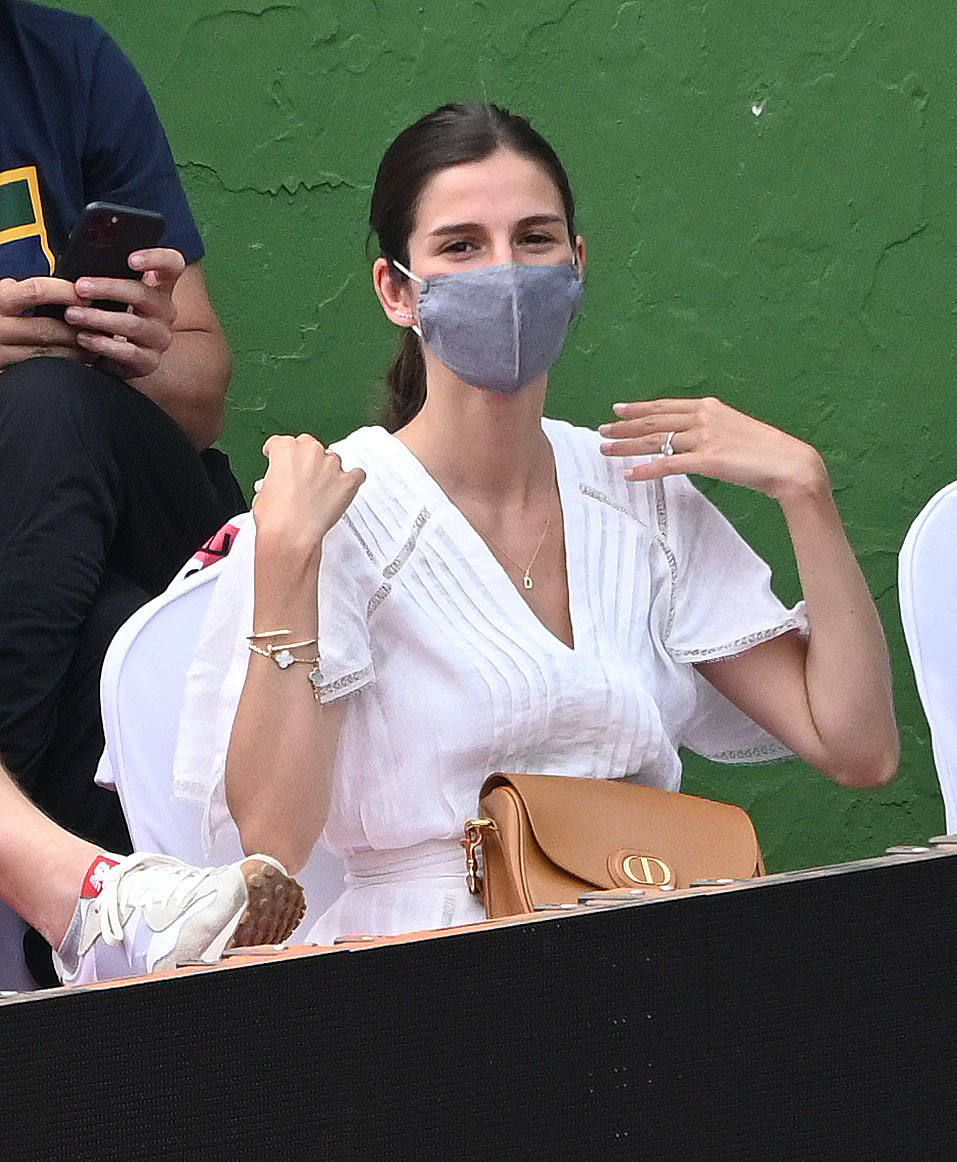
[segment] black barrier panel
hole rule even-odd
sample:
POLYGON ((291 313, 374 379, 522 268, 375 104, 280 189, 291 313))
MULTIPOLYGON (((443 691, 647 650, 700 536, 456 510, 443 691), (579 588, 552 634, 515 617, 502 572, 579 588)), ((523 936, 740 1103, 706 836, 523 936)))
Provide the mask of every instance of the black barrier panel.
POLYGON ((61 994, 0 1008, 0 1043, 5 1067, 0 1104, 0 1155, 10 1159, 390 1159, 753 1159, 758 1160, 951 1158, 957 1155, 954 903, 957 899, 957 858, 935 858, 779 882, 739 892, 591 912, 444 939, 278 962, 115 989, 61 994))

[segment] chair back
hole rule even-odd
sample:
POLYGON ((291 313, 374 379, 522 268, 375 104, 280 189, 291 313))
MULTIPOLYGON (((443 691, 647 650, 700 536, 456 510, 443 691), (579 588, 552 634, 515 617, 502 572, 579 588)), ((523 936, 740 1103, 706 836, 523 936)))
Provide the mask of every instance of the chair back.
MULTIPOLYGON (((117 632, 104 658, 100 692, 106 746, 95 779, 101 786, 114 787, 120 798, 135 849, 171 855, 197 865, 229 863, 244 856, 237 827, 230 825, 209 856, 202 851, 202 804, 173 797, 172 776, 178 728, 188 669, 214 585, 224 563, 219 561, 197 571, 185 571, 165 592, 139 609, 117 632)), ((298 876, 305 889, 308 905, 304 920, 291 939, 302 938, 318 917, 343 891, 343 863, 319 844, 298 876)))
POLYGON ((937 493, 922 510, 909 529, 899 555, 899 597, 903 626, 920 697, 930 728, 934 759, 945 807, 948 832, 957 831, 957 612, 957 482, 953 482, 937 493))

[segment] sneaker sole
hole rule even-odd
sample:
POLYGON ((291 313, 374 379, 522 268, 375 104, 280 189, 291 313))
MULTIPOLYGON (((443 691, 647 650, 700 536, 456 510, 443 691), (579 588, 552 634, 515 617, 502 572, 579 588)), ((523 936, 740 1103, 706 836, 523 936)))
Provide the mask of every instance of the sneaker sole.
POLYGON ((298 882, 272 865, 260 860, 250 859, 243 862, 242 869, 247 891, 247 906, 233 935, 226 947, 233 948, 264 944, 279 944, 286 940, 300 922, 306 910, 304 891, 298 882))

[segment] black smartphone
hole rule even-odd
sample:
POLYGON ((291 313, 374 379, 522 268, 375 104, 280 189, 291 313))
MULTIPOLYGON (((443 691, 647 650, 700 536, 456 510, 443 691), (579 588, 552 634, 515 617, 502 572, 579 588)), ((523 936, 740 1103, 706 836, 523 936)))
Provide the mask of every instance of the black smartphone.
MULTIPOLYGON (((82 277, 140 279, 143 275, 130 269, 128 261, 130 253, 158 245, 165 229, 165 218, 159 213, 106 202, 93 202, 86 206, 71 233, 64 251, 56 260, 53 276, 73 282, 82 277)), ((57 303, 36 309, 37 315, 62 319, 65 308, 57 303)), ((91 303, 96 309, 126 311, 127 304, 106 300, 91 303)))

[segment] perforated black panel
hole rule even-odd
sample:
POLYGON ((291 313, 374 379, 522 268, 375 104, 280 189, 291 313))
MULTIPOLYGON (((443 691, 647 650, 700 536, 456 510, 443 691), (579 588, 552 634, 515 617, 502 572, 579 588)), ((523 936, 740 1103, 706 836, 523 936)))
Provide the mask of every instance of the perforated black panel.
POLYGON ((753 1159, 758 1160, 951 1158, 957 1156, 955 929, 957 857, 918 861, 778 883, 742 892, 581 915, 457 937, 67 995, 0 1007, 0 1041, 5 1066, 0 1105, 0 1154, 9 1159, 432 1159, 753 1159))

